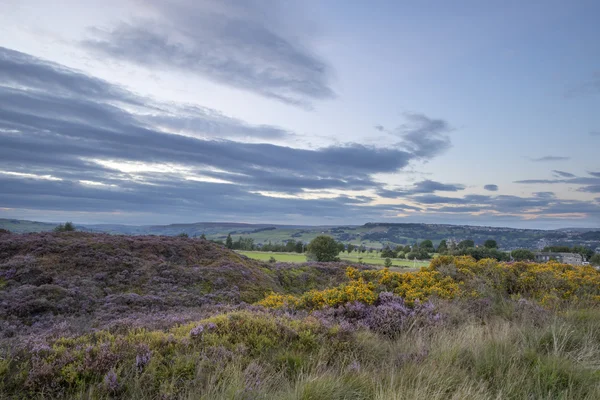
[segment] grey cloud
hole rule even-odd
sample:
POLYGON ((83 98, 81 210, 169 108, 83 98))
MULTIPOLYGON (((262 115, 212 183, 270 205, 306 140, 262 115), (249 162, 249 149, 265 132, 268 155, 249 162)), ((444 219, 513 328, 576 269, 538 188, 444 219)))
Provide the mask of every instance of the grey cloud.
POLYGON ((588 171, 588 175, 589 174, 595 177, 600 178, 600 172, 592 172, 588 171))
POLYGON ((385 130, 384 126, 380 125, 375 125, 375 129, 381 132, 385 130))
MULTIPOLYGON (((218 213, 228 210, 242 214, 273 213, 294 210, 311 215, 334 216, 360 211, 363 216, 375 216, 382 212, 400 210, 396 205, 356 208, 363 199, 346 198, 317 200, 286 199, 263 196, 253 192, 264 191, 299 193, 308 189, 334 189, 353 190, 376 189, 380 187, 371 174, 396 172, 422 156, 398 147, 381 148, 351 143, 312 150, 262 143, 253 143, 178 135, 159 131, 161 124, 170 129, 188 122, 191 114, 196 118, 204 118, 213 131, 234 137, 245 134, 259 136, 282 136, 276 128, 271 128, 268 134, 263 133, 265 126, 256 127, 207 111, 160 104, 145 98, 151 108, 136 115, 118 106, 121 102, 118 95, 95 97, 82 92, 78 84, 80 78, 84 85, 90 79, 64 68, 0 48, 0 53, 6 59, 26 59, 37 68, 24 68, 47 78, 67 82, 60 91, 45 91, 42 80, 30 79, 23 74, 0 80, 0 170, 53 176, 64 180, 59 181, 13 178, 2 181, 3 194, 0 198, 0 207, 94 211, 151 211, 160 208, 187 215, 196 210, 218 213), (123 172, 97 163, 93 160, 185 165, 187 172, 123 172), (196 175, 228 181, 233 184, 187 181, 187 177, 196 175), (105 186, 82 186, 78 180, 90 180, 105 186), (160 122, 151 125, 148 115, 160 122), (178 111, 182 113, 182 122, 177 119, 178 111)), ((119 94, 123 91, 103 81, 95 81, 101 93, 119 94)), ((144 100, 124 92, 123 101, 139 101, 144 100)), ((452 189, 442 185, 439 189, 452 189)), ((51 80, 49 87, 56 86, 51 80)))
POLYGON ((488 191, 498 191, 498 186, 494 184, 489 184, 484 186, 484 189, 488 191))
POLYGON ((600 136, 600 131, 591 131, 588 133, 592 136, 600 136))
POLYGON ((534 197, 535 197, 547 199, 551 198, 555 198, 556 196, 554 192, 535 192, 533 193, 534 197))
POLYGON ((537 158, 531 158, 531 161, 535 162, 539 162, 558 161, 565 161, 570 159, 570 157, 562 156, 558 156, 548 155, 550 156, 545 156, 537 158))
POLYGON ((578 189, 578 191, 590 193, 600 193, 600 184, 596 185, 593 185, 585 186, 581 188, 578 189))
POLYGON ((381 188, 377 191, 378 195, 385 198, 397 198, 414 195, 416 194, 433 193, 437 191, 456 192, 465 189, 465 186, 460 184, 446 184, 431 180, 425 180, 414 183, 413 186, 405 189, 396 190, 392 190, 381 188))
POLYGON ((414 113, 405 113, 406 123, 399 126, 393 133, 403 139, 403 143, 415 154, 420 157, 427 158, 433 157, 445 151, 451 147, 451 142, 447 135, 452 129, 446 120, 430 118, 422 114, 414 113))
POLYGON ((158 0, 144 1, 144 7, 155 12, 159 17, 153 20, 143 20, 120 24, 108 31, 92 29, 93 38, 81 42, 85 47, 103 55, 150 67, 174 68, 224 84, 237 87, 288 103, 307 106, 314 100, 331 98, 335 96, 330 86, 330 69, 325 61, 308 50, 309 44, 302 41, 293 33, 286 32, 287 20, 294 18, 279 1, 254 1, 250 7, 248 3, 233 0, 221 1, 214 0, 194 1, 189 0, 166 3, 158 0))
POLYGON ((576 176, 573 174, 568 172, 557 170, 552 170, 553 174, 558 177, 561 178, 573 178, 576 176))

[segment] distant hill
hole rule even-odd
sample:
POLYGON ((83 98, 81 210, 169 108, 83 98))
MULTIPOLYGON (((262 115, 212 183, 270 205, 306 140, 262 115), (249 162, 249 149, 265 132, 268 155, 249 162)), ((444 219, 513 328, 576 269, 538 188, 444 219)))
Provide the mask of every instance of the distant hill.
MULTIPOLYGON (((374 248, 379 248, 389 245, 408 245, 428 239, 436 245, 442 240, 453 240, 458 241, 469 239, 480 245, 489 239, 496 240, 501 249, 508 250, 519 248, 539 249, 551 245, 583 245, 593 248, 600 247, 600 231, 584 230, 547 230, 438 224, 372 222, 359 226, 311 226, 217 222, 200 222, 198 223, 162 225, 140 225, 98 224, 76 225, 78 230, 82 231, 113 234, 174 236, 184 233, 191 237, 205 235, 208 239, 224 241, 229 234, 235 237, 253 238, 255 244, 274 243, 284 243, 290 240, 308 242, 320 234, 327 234, 342 242, 374 248)), ((4 219, 0 219, 0 227, 17 233, 49 231, 53 229, 55 224, 40 222, 4 219)))
POLYGON ((42 222, 24 220, 12 219, 0 219, 0 229, 6 229, 12 232, 17 233, 40 232, 52 231, 58 224, 42 222))

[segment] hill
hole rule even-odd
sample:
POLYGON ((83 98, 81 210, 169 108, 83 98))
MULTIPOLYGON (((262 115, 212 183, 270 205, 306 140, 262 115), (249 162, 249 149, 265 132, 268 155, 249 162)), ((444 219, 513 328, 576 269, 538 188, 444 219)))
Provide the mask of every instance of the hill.
MULTIPOLYGON (((518 248, 540 249, 552 245, 584 245, 591 248, 600 247, 600 231, 586 230, 549 230, 519 229, 500 227, 469 226, 436 224, 404 223, 368 223, 361 226, 311 226, 255 224, 220 222, 202 222, 200 223, 138 226, 122 225, 77 225, 77 229, 82 231, 134 235, 167 235, 172 236, 184 233, 192 237, 204 235, 209 239, 224 241, 229 234, 235 237, 250 238, 258 245, 269 243, 284 243, 291 240, 307 243, 319 234, 326 234, 334 237, 337 241, 374 248, 381 248, 387 245, 406 245, 429 239, 436 245, 442 240, 451 240, 459 241, 469 239, 480 245, 489 239, 496 240, 502 250, 512 250, 518 248)), ((34 232, 51 230, 56 225, 38 222, 0 219, 0 227, 16 232, 34 232)))
POLYGON ((17 332, 22 335, 28 332, 37 333, 49 331, 61 325, 77 331, 108 326, 141 326, 168 325, 198 317, 215 307, 254 302, 271 292, 298 293, 311 289, 320 289, 345 280, 344 269, 334 264, 307 263, 303 265, 267 264, 244 257, 208 240, 160 236, 122 236, 79 232, 53 233, 0 234, 0 331, 5 338, 17 332))

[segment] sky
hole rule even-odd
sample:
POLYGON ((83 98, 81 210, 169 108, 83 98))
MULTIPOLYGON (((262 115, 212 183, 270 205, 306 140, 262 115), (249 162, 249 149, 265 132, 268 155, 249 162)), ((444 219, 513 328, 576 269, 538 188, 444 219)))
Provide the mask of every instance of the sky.
POLYGON ((43 0, 1 0, 0 5, 0 218, 87 223, 160 224, 212 221, 317 225, 353 225, 368 222, 414 222, 552 229, 570 227, 600 227, 600 30, 598 1, 393 1, 353 2, 333 0, 62 0, 60 4, 43 0))

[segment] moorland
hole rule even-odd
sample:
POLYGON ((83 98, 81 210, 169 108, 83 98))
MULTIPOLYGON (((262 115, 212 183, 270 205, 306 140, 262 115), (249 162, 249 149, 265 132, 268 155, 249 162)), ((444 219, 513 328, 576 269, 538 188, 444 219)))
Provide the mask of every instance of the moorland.
POLYGON ((408 273, 347 262, 270 263, 253 260, 202 238, 114 235, 79 232, 55 232, 20 234, 0 233, 0 398, 260 399, 548 399, 600 399, 600 273, 592 267, 522 262, 511 263, 450 256, 436 257, 429 266, 408 273))

